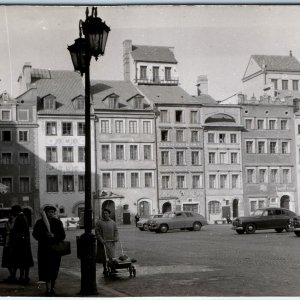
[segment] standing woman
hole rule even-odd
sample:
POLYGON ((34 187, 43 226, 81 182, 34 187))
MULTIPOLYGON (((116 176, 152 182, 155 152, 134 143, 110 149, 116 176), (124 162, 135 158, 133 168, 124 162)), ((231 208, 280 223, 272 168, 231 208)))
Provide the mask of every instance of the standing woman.
POLYGON ((59 241, 63 241, 65 238, 65 233, 62 222, 55 217, 56 209, 54 206, 47 206, 43 209, 46 215, 46 220, 42 218, 37 221, 34 227, 33 232, 33 236, 38 242, 38 263, 39 281, 46 281, 46 296, 54 296, 55 294, 54 289, 60 266, 61 260, 61 256, 56 253, 51 249, 51 245, 59 241))

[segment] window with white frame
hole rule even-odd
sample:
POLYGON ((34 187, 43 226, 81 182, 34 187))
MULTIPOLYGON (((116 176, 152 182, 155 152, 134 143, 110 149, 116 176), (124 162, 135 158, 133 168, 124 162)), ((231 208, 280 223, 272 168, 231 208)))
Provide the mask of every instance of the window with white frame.
POLYGON ((69 147, 62 147, 63 161, 64 162, 73 162, 73 147, 67 146, 69 147))
POLYGON ((168 111, 166 110, 161 110, 160 113, 160 122, 163 123, 168 123, 169 121, 168 115, 168 111))
POLYGON ((116 145, 116 160, 124 160, 124 145, 116 145))
POLYGON ((29 110, 27 109, 21 109, 19 110, 18 111, 18 120, 21 121, 29 121, 29 110))
POLYGON ((13 192, 13 181, 12 177, 2 177, 1 182, 2 180, 2 185, 3 183, 6 187, 7 185, 8 190, 7 188, 7 193, 9 193, 13 192))
POLYGON ((196 111, 191 111, 190 114, 190 123, 193 124, 197 124, 198 122, 198 112, 196 111))
POLYGON ((19 155, 19 164, 25 165, 30 163, 30 159, 29 154, 28 152, 20 152, 19 155))
POLYGON ((170 176, 168 175, 163 175, 162 178, 162 189, 169 189, 170 187, 170 176))
POLYGON ((258 152, 259 154, 263 154, 266 153, 265 148, 265 141, 258 141, 258 152))
POLYGON ((286 154, 289 153, 289 142, 282 142, 282 152, 281 150, 282 154, 286 154))
POLYGON ((133 134, 137 133, 137 121, 135 121, 131 120, 130 122, 129 120, 129 133, 133 134))
POLYGON ((101 133, 109 133, 110 131, 109 120, 101 120, 100 125, 101 123, 101 133))
POLYGON ((136 145, 130 145, 130 160, 138 160, 138 146, 136 145))
POLYGON ((216 175, 214 174, 210 174, 209 177, 209 188, 211 189, 215 189, 216 187, 216 175))
POLYGON ((225 174, 221 174, 220 177, 220 188, 223 189, 227 188, 227 175, 225 174))
POLYGON ((152 152, 151 145, 144 145, 144 160, 152 160, 152 152))
POLYGON ((28 142, 29 140, 29 131, 27 130, 19 130, 18 133, 18 141, 21 142, 28 142))
POLYGON ((281 130, 287 130, 288 128, 288 121, 284 119, 280 121, 281 126, 281 130))
POLYGON ((213 133, 208 133, 208 143, 214 143, 215 141, 215 134, 213 133))
POLYGON ((265 207, 265 200, 263 199, 259 199, 255 200, 251 200, 249 201, 250 203, 250 211, 251 213, 255 211, 257 209, 261 209, 265 207))
POLYGON ((270 169, 270 183, 278 183, 278 169, 270 169))
POLYGON ((185 162, 184 157, 184 151, 176 151, 176 164, 179 165, 184 165, 185 162))
POLYGON ((226 141, 226 134, 222 133, 220 133, 219 136, 219 143, 225 143, 226 141))
POLYGON ((151 134, 151 121, 143 121, 143 133, 146 134, 151 134))
POLYGON ((164 142, 168 141, 168 130, 161 130, 161 141, 164 142))
POLYGON ((219 157, 220 155, 220 164, 227 164, 227 153, 225 152, 220 152, 219 157))
POLYGON ((161 151, 161 165, 168 165, 170 164, 169 155, 169 151, 161 151))
POLYGON ((124 133, 124 121, 122 120, 116 120, 115 123, 115 132, 118 133, 124 133))
POLYGON ((218 201, 210 201, 208 204, 209 215, 210 214, 220 214, 221 212, 221 203, 218 201))
POLYGON ((46 162, 56 162, 58 161, 57 154, 57 147, 49 146, 51 147, 46 147, 46 162))
POLYGON ((245 125, 246 129, 249 129, 247 130, 252 129, 253 120, 251 119, 245 119, 245 125))
POLYGON ((201 188, 202 184, 201 183, 201 176, 199 175, 192 175, 192 188, 195 189, 201 188))
POLYGON ((272 120, 274 119, 270 120, 269 121, 269 129, 271 130, 275 130, 276 128, 276 120, 272 120))
POLYGON ((85 147, 83 146, 79 146, 78 149, 78 162, 85 162, 85 147))
POLYGON ((74 175, 63 175, 63 192, 73 192, 74 190, 74 175))
POLYGON ((238 153, 236 152, 231 152, 230 154, 230 158, 231 164, 237 164, 238 162, 238 153))
POLYGON ((254 145, 253 141, 246 141, 246 153, 251 154, 255 153, 254 152, 254 145))
POLYGON ((266 175, 267 175, 266 169, 259 169, 258 174, 259 179, 259 183, 266 183, 267 181, 266 175))
POLYGON ((282 180, 284 184, 291 183, 291 173, 290 169, 282 169, 282 180))
POLYGON ((1 164, 6 164, 4 165, 12 164, 12 153, 6 152, 2 152, 1 155, 1 164))
POLYGON ((234 188, 238 188, 239 186, 239 175, 237 174, 232 174, 231 181, 231 187, 234 188))
POLYGON ((110 145, 101 145, 101 156, 102 160, 108 161, 109 159, 110 161, 110 145))
POLYGON ((192 151, 191 154, 191 164, 194 165, 199 165, 200 163, 200 158, 199 151, 192 151))
POLYGON ((4 121, 11 121, 11 110, 1 110, 1 120, 4 121))
POLYGON ((209 164, 215 164, 216 162, 216 158, 215 160, 216 154, 215 152, 209 152, 209 164))
POLYGON ((85 123, 83 122, 78 122, 77 125, 77 135, 80 136, 84 136, 85 134, 85 123))
POLYGON ((185 188, 185 176, 183 175, 177 175, 176 177, 177 189, 185 188))
POLYGON ((57 135, 57 122, 46 122, 46 135, 57 135))
POLYGON ((175 113, 175 122, 178 123, 182 123, 183 121, 183 111, 179 110, 176 110, 175 113))
POLYGON ((270 154, 276 154, 277 152, 277 142, 275 141, 270 141, 270 154))
POLYGON ((264 124, 264 119, 258 119, 257 122, 257 128, 258 130, 262 130, 265 129, 264 124))
POLYGON ((199 142, 199 131, 198 130, 195 130, 191 131, 191 142, 199 142))
POLYGON ((247 183, 255 183, 255 182, 254 178, 255 180, 254 173, 254 169, 250 168, 252 169, 247 169, 246 173, 247 177, 247 183))
POLYGON ((235 144, 237 143, 237 134, 233 133, 235 134, 230 134, 230 143, 235 144))
POLYGON ((47 192, 58 192, 58 176, 56 175, 47 175, 46 178, 47 192))
POLYGON ((144 177, 145 181, 145 186, 146 188, 153 187, 153 180, 152 176, 153 177, 151 172, 145 172, 144 176, 146 177, 144 177))
POLYGON ((28 177, 20 177, 19 186, 19 192, 22 193, 26 193, 30 192, 30 178, 28 177))
POLYGON ((138 188, 139 186, 139 173, 135 172, 133 173, 131 173, 131 188, 138 188))
POLYGON ((140 79, 142 80, 146 80, 147 78, 147 66, 140 66, 140 79))
POLYGON ((117 175, 117 188, 125 188, 125 174, 120 172, 118 172, 117 175))
POLYGON ((105 188, 111 188, 111 174, 109 173, 102 173, 102 187, 105 188))
POLYGON ((184 140, 184 131, 182 130, 176 130, 176 141, 179 142, 183 142, 184 140))
POLYGON ((65 136, 71 136, 72 134, 72 122, 62 122, 62 135, 65 136))

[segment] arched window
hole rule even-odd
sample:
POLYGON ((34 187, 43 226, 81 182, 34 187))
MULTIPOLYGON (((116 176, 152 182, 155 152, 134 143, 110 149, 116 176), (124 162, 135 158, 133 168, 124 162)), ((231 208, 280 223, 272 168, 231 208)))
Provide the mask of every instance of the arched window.
POLYGON ((209 213, 210 214, 219 214, 221 211, 221 205, 219 201, 211 201, 208 203, 209 213))

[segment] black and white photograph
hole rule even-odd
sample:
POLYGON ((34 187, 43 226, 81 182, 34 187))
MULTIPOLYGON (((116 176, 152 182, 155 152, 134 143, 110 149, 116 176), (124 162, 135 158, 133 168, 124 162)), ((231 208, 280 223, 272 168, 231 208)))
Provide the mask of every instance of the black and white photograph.
POLYGON ((300 5, 193 4, 157 5, 1 5, 0 9, 0 297, 255 297, 271 297, 300 296, 300 56, 300 5))

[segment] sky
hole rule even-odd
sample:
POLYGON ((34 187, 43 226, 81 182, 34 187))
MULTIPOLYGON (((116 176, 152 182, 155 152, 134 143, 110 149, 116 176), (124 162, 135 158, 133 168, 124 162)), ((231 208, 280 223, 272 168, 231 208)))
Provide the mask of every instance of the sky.
MULTIPOLYGON (((242 78, 251 55, 255 54, 276 55, 288 55, 291 49, 294 56, 300 60, 300 6, 290 5, 281 6, 271 5, 213 5, 209 6, 201 5, 134 5, 132 6, 98 6, 98 14, 111 28, 104 56, 99 57, 98 61, 92 60, 91 65, 91 79, 104 80, 123 80, 122 44, 124 40, 129 39, 136 45, 173 46, 178 64, 180 86, 191 94, 196 94, 196 80, 199 75, 208 75, 208 93, 217 100, 222 100, 242 90, 242 78)), ((41 68, 55 70, 74 70, 67 46, 73 44, 75 39, 79 37, 78 25, 80 19, 85 19, 85 6, 0 6, 0 92, 6 90, 14 97, 18 96, 18 85, 17 81, 25 62, 30 62, 33 68, 41 68)))

